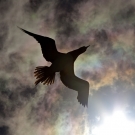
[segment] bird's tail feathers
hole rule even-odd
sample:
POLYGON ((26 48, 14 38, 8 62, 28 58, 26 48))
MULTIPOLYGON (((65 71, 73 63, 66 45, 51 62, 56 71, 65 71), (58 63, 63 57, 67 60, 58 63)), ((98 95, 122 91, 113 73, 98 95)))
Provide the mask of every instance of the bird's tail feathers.
POLYGON ((88 101, 89 91, 85 91, 81 90, 82 91, 78 91, 78 97, 77 95, 78 103, 79 101, 81 105, 82 104, 85 108, 85 106, 88 107, 88 101))
POLYGON ((51 72, 49 67, 45 66, 38 66, 40 67, 36 67, 34 74, 34 75, 36 78, 35 85, 36 85, 41 82, 42 83, 45 85, 45 84, 50 85, 54 83, 55 76, 55 72, 51 72))

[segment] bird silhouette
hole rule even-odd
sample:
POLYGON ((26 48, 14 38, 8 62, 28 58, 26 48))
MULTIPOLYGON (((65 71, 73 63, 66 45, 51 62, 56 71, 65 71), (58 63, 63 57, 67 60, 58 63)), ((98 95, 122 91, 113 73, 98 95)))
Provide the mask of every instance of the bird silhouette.
POLYGON ((50 67, 44 66, 42 66, 36 67, 34 74, 36 78, 35 86, 36 85, 39 83, 47 84, 48 85, 54 83, 55 75, 56 72, 60 72, 60 78, 63 84, 69 88, 74 90, 78 92, 78 97, 77 95, 78 102, 84 106, 84 107, 87 106, 88 107, 89 88, 89 84, 88 82, 77 77, 74 72, 74 63, 78 56, 86 51, 89 46, 85 46, 81 47, 78 49, 65 53, 58 52, 56 47, 55 40, 52 39, 48 37, 46 37, 32 33, 23 29, 19 27, 21 30, 34 38, 38 41, 41 47, 42 52, 43 56, 47 61, 52 63, 50 67))

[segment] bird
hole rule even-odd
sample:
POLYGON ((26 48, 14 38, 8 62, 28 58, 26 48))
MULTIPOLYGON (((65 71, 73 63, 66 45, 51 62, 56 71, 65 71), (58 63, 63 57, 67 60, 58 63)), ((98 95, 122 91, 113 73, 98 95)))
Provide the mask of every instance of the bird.
POLYGON ((74 90, 78 92, 78 97, 77 95, 78 102, 84 106, 88 107, 89 88, 89 82, 80 78, 75 75, 74 70, 74 64, 76 60, 79 55, 85 52, 90 45, 86 46, 83 46, 77 49, 66 53, 62 53, 58 51, 56 47, 55 40, 49 37, 44 36, 33 33, 26 30, 22 28, 18 27, 20 29, 24 32, 30 36, 31 36, 36 39, 39 44, 40 44, 43 56, 45 59, 47 61, 53 63, 49 66, 51 67, 45 66, 39 66, 35 68, 34 76, 36 77, 35 85, 40 84, 38 83, 43 83, 43 85, 50 85, 54 83, 55 77, 55 73, 58 72, 60 73, 60 78, 63 84, 70 89, 74 90))

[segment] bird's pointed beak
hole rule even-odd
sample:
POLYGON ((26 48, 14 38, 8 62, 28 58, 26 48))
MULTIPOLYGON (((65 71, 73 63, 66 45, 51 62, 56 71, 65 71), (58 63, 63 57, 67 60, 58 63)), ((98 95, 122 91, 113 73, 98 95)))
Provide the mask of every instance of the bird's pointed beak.
POLYGON ((90 45, 87 45, 89 46, 86 46, 87 49, 90 45))

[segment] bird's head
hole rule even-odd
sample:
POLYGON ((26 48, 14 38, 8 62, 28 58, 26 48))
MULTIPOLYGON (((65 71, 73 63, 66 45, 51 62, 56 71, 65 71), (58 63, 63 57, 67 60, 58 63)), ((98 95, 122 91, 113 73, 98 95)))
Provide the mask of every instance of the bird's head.
POLYGON ((80 48, 79 48, 82 54, 83 53, 84 53, 90 45, 86 46, 84 46, 80 48))

